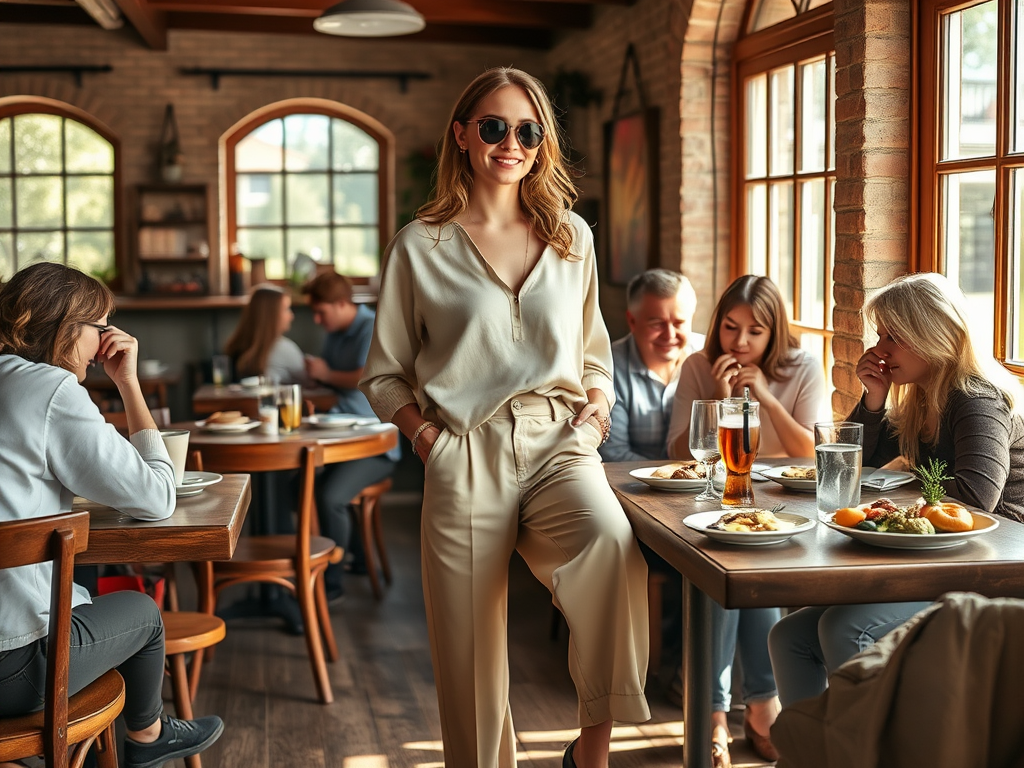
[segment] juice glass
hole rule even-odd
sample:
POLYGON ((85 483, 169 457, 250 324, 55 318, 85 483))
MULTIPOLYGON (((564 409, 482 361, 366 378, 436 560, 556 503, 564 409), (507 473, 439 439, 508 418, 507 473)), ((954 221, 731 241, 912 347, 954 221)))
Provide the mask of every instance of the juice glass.
POLYGON ((281 433, 289 433, 300 426, 302 414, 301 385, 285 385, 278 390, 278 403, 281 419, 281 433))
POLYGON ((760 436, 759 402, 730 398, 718 402, 718 443, 727 473, 722 499, 722 505, 751 507, 755 505, 750 473, 759 448, 760 436))

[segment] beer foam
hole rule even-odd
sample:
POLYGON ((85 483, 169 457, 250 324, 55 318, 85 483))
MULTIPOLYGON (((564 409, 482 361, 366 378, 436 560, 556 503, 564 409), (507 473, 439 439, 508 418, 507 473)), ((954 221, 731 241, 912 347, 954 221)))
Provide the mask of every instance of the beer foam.
MULTIPOLYGON (((735 428, 742 429, 744 426, 743 414, 730 414, 724 417, 718 419, 718 427, 729 428, 735 428)), ((748 415, 747 427, 760 427, 759 416, 752 413, 748 415)))

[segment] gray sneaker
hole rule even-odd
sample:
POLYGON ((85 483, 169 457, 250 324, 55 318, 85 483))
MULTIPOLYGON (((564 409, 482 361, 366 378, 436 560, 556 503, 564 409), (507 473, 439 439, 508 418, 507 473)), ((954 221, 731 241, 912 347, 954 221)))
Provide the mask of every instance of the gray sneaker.
POLYGON ((162 725, 160 736, 152 743, 140 743, 126 737, 124 748, 126 768, 155 768, 170 760, 198 754, 214 743, 222 733, 224 726, 222 720, 216 716, 210 716, 189 720, 181 720, 164 715, 161 719, 162 725))

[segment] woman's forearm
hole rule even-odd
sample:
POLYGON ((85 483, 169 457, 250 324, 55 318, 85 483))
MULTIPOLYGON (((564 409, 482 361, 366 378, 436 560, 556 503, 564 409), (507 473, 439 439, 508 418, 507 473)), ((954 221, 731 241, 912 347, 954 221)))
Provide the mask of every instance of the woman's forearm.
POLYGON ((776 433, 786 452, 789 457, 808 457, 814 455, 814 441, 813 432, 795 420, 775 397, 770 400, 761 400, 761 410, 769 416, 776 433))
POLYGON ((148 429, 158 429, 137 379, 133 379, 131 382, 120 385, 119 390, 123 403, 127 421, 129 435, 148 429))

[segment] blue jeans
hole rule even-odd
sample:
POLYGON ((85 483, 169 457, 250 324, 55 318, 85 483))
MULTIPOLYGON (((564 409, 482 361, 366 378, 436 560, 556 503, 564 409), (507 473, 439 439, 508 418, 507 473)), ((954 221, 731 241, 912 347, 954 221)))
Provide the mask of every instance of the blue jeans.
POLYGON ((777 694, 771 660, 768 653, 768 635, 773 625, 780 619, 781 611, 777 608, 725 609, 716 602, 710 601, 712 606, 711 621, 712 647, 712 712, 730 712, 732 681, 732 666, 738 643, 742 670, 742 696, 744 703, 772 698, 777 694))
POLYGON ((931 603, 921 602, 861 604, 802 608, 782 619, 770 632, 768 645, 782 706, 786 707, 798 701, 819 695, 827 689, 827 677, 851 657, 867 648, 931 603))
MULTIPOLYGON (((162 714, 161 688, 164 674, 164 631, 160 610, 150 597, 142 593, 123 591, 95 598, 92 604, 79 605, 72 610, 68 691, 71 696, 110 670, 117 669, 125 681, 124 719, 129 730, 141 730, 153 724, 162 714)), ((46 674, 46 637, 18 649, 0 653, 0 718, 14 717, 42 709, 46 674)))

